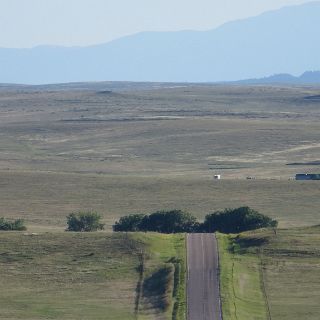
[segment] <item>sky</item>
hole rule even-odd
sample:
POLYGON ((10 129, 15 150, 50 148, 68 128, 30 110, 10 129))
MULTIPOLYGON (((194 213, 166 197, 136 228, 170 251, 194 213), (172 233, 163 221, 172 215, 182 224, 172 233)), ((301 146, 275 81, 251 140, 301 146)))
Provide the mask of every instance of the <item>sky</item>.
POLYGON ((206 30, 215 28, 226 22, 254 16, 266 11, 277 9, 286 6, 311 2, 307 0, 0 0, 0 47, 15 48, 27 48, 42 45, 84 46, 104 43, 120 37, 143 31, 206 30))

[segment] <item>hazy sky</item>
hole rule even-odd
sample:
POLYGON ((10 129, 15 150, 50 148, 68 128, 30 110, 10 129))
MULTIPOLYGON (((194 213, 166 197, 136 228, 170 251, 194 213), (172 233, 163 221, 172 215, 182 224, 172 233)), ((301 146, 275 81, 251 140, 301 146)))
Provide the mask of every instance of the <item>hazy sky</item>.
POLYGON ((228 21, 256 15, 265 11, 279 8, 285 6, 311 2, 307 0, 0 0, 0 47, 29 47, 46 44, 57 45, 86 45, 106 42, 119 37, 141 31, 162 31, 191 29, 196 30, 212 29, 228 21))

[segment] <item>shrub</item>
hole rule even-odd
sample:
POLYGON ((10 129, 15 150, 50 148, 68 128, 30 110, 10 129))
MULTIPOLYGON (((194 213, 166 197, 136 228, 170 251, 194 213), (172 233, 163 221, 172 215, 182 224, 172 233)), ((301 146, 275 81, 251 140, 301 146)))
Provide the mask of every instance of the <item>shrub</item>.
POLYGON ((113 227, 113 230, 117 232, 130 232, 141 231, 142 229, 142 223, 146 217, 144 214, 134 214, 126 216, 120 218, 118 223, 117 221, 113 227))
POLYGON ((122 217, 113 227, 113 231, 127 231, 131 232, 140 231, 150 231, 162 233, 171 233, 194 232, 197 230, 199 225, 195 217, 193 217, 190 213, 179 210, 173 210, 169 211, 158 211, 149 215, 137 214, 122 217))
POLYGON ((24 220, 20 219, 19 219, 12 221, 5 220, 5 218, 0 218, 0 230, 7 231, 23 231, 27 229, 24 224, 24 220))
POLYGON ((212 213, 207 215, 203 224, 203 231, 208 232, 214 232, 218 231, 224 233, 239 233, 245 231, 269 227, 277 227, 278 222, 248 207, 241 207, 236 209, 226 209, 223 211, 212 213))
POLYGON ((114 231, 136 232, 137 231, 150 231, 169 234, 170 233, 214 232, 218 231, 224 233, 239 233, 244 231, 270 227, 277 227, 278 222, 248 207, 242 207, 234 209, 227 209, 209 214, 205 218, 204 223, 199 223, 196 218, 189 213, 180 210, 162 211, 155 212, 149 215, 139 214, 134 214, 122 217, 120 219, 113 227, 114 231))
POLYGON ((86 232, 96 231, 99 230, 103 230, 104 228, 104 224, 100 223, 101 217, 98 213, 94 212, 80 212, 78 213, 72 213, 68 216, 67 217, 67 231, 86 232))
POLYGON ((145 218, 142 224, 142 228, 147 231, 151 231, 170 234, 171 233, 194 232, 198 225, 196 218, 191 215, 190 213, 179 210, 172 210, 170 211, 160 211, 150 214, 147 219, 145 218))

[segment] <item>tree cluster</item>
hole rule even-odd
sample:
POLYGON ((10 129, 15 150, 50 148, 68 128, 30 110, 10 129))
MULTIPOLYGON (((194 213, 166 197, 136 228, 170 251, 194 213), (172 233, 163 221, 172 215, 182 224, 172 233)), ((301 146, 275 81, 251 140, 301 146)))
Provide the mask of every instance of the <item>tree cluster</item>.
POLYGON ((22 231, 26 230, 26 228, 24 224, 24 220, 20 219, 15 220, 13 221, 9 221, 2 217, 0 219, 0 230, 5 231, 22 231))
POLYGON ((150 231, 162 233, 177 233, 192 232, 199 227, 196 218, 191 215, 190 213, 179 210, 172 210, 170 211, 158 211, 149 215, 139 214, 134 214, 122 217, 120 219, 113 227, 113 231, 124 231, 128 232, 143 231, 150 231))
POLYGON ((100 223, 101 216, 98 213, 94 212, 79 212, 77 213, 72 213, 68 216, 67 217, 67 230, 65 231, 86 232, 102 230, 104 229, 104 224, 100 223))
POLYGON ((271 227, 275 228, 278 224, 278 222, 248 207, 241 207, 234 209, 227 209, 213 213, 207 215, 203 223, 203 229, 207 232, 215 232, 217 231, 223 233, 236 233, 263 228, 271 227))
POLYGON ((189 213, 181 210, 159 211, 148 215, 142 214, 134 214, 122 217, 117 221, 113 227, 113 230, 117 232, 134 232, 141 231, 145 232, 150 231, 162 233, 181 233, 208 232, 237 233, 262 228, 273 227, 273 228, 277 227, 278 222, 248 207, 240 207, 242 208, 231 209, 227 209, 208 214, 202 223, 198 222, 196 218, 189 213))

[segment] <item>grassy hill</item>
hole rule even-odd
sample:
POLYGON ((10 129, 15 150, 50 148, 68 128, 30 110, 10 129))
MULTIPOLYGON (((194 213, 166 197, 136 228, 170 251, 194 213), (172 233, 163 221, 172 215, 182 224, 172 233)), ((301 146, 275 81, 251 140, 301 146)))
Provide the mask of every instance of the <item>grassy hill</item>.
POLYGON ((220 235, 221 264, 222 298, 224 313, 224 319, 272 319, 276 320, 291 319, 318 319, 320 311, 319 301, 320 279, 318 270, 320 259, 319 247, 320 243, 320 227, 311 227, 307 228, 281 229, 276 232, 263 230, 246 233, 236 236, 226 236, 220 235))
POLYGON ((42 233, 37 235, 16 233, 0 233, 0 301, 1 319, 57 319, 61 320, 83 319, 87 320, 106 319, 114 320, 119 319, 125 320, 134 319, 169 319, 176 302, 177 320, 184 314, 184 257, 185 253, 183 236, 166 236, 153 234, 143 235, 138 235, 95 233, 91 234, 59 233, 42 233), (171 271, 167 275, 169 283, 160 278, 158 285, 164 291, 148 291, 152 295, 147 295, 145 282, 162 269, 171 271), (166 307, 162 308, 150 301, 151 297, 166 300, 166 307), (174 272, 178 265, 173 263, 178 260, 181 273, 174 272), (143 273, 141 268, 143 262, 143 273))

